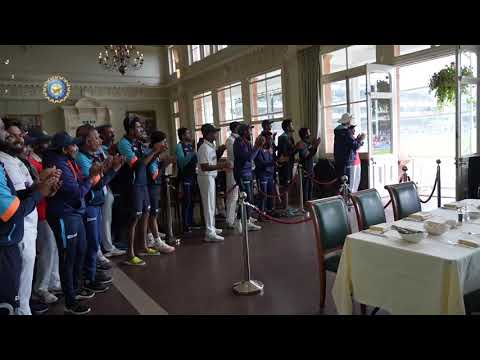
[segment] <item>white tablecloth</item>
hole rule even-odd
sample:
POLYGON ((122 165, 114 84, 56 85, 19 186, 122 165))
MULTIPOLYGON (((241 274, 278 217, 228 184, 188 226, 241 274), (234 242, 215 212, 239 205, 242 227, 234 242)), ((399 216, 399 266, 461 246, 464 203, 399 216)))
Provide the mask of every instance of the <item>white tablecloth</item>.
MULTIPOLYGON (((332 292, 334 301, 339 314, 352 314, 352 296, 358 302, 383 309, 392 314, 465 314, 463 295, 480 288, 480 248, 469 248, 448 243, 449 240, 480 238, 480 236, 468 235, 463 232, 470 232, 480 233, 480 220, 468 223, 459 228, 451 230, 440 236, 428 236, 419 243, 415 244, 402 241, 396 231, 388 231, 385 238, 360 232, 349 235, 346 239, 332 292)), ((457 212, 453 210, 437 209, 431 212, 436 217, 447 219, 457 219, 457 212)), ((400 226, 422 229, 424 224, 401 220, 394 223, 400 226)), ((480 205, 480 200, 463 200, 474 206, 480 205)))

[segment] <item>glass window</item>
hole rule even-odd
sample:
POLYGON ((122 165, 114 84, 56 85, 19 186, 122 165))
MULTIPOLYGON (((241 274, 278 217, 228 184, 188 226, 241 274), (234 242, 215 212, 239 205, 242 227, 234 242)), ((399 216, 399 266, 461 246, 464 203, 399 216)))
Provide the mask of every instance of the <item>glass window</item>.
POLYGON ((177 65, 176 67, 178 61, 177 52, 173 45, 172 45, 168 47, 168 52, 169 70, 169 74, 171 75, 175 73, 176 73, 177 67, 177 65))
POLYGON ((322 74, 328 74, 340 71, 347 70, 347 65, 346 50, 345 48, 338 50, 322 55, 322 74))
POLYGON ((202 45, 203 51, 203 56, 204 58, 210 55, 211 51, 210 53, 210 45, 202 45))
POLYGON ((471 74, 471 76, 476 77, 477 77, 478 72, 477 71, 477 54, 473 51, 465 50, 467 51, 461 51, 460 58, 460 67, 462 71, 462 75, 471 74))
POLYGON ((349 83, 350 101, 353 101, 351 102, 366 100, 366 77, 367 76, 364 75, 355 77, 349 79, 349 83))
MULTIPOLYGON (((334 129, 339 125, 338 121, 345 112, 349 112, 353 115, 357 125, 355 129, 355 134, 365 133, 366 135, 368 131, 367 118, 366 76, 363 75, 339 81, 323 84, 323 108, 322 112, 325 126, 324 139, 327 153, 333 153, 334 129), (349 87, 349 94, 347 94, 347 80, 349 87)), ((367 139, 359 150, 361 152, 366 152, 368 149, 368 141, 367 139)))
POLYGON ((324 84, 323 86, 323 90, 324 106, 330 106, 340 104, 347 104, 346 81, 342 80, 338 81, 324 84))
POLYGON ((355 45, 353 46, 349 46, 347 49, 348 68, 352 68, 364 65, 370 63, 376 63, 376 45, 355 45))
MULTIPOLYGON (((174 100, 172 103, 172 109, 173 111, 172 116, 175 127, 175 134, 176 134, 177 134, 177 130, 181 127, 181 123, 179 111, 179 107, 178 100, 174 100)), ((174 136, 176 137, 178 135, 176 135, 174 136)))
POLYGON ((389 73, 381 72, 370 73, 370 87, 371 92, 384 92, 388 93, 392 91, 391 88, 391 84, 392 80, 390 75, 389 73))
POLYGON ((399 55, 403 55, 419 51, 431 48, 433 46, 431 45, 399 45, 399 55))
POLYGON ((462 86, 461 103, 461 156, 472 154, 477 152, 477 117, 476 119, 477 111, 476 107, 477 99, 477 84, 465 84, 462 86))
POLYGON ((193 101, 194 111, 195 125, 198 129, 204 124, 209 123, 213 123, 213 113, 212 96, 211 92, 205 92, 207 93, 200 94, 194 97, 193 101))
POLYGON ((228 45, 217 45, 217 51, 223 50, 224 49, 228 47, 228 45))
POLYGON ((201 60, 200 45, 189 45, 189 56, 190 64, 201 60))
POLYGON ((243 121, 243 107, 241 87, 241 83, 237 83, 218 89, 217 91, 219 111, 219 120, 220 124, 233 121, 243 121))
POLYGON ((250 79, 250 87, 251 105, 252 121, 260 121, 267 119, 283 118, 283 97, 282 86, 281 69, 257 76, 250 79))

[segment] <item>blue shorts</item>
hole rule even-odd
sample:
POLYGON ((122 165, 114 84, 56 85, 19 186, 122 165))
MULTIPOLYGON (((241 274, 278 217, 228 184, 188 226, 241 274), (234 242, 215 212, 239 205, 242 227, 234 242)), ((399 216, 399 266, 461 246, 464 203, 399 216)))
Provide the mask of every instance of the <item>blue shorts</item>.
POLYGON ((148 188, 147 186, 136 186, 134 185, 132 189, 132 212, 137 216, 147 213, 150 209, 150 200, 148 188))
POLYGON ((150 206, 150 213, 151 215, 155 215, 159 213, 161 208, 161 199, 162 189, 161 185, 149 185, 148 190, 149 190, 150 206))

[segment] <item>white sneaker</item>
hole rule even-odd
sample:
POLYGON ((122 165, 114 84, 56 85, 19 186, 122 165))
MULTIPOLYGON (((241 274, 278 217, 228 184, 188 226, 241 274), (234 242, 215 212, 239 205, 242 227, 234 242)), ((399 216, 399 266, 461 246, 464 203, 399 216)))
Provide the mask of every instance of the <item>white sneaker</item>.
POLYGON ((167 244, 161 239, 160 240, 159 238, 154 241, 154 245, 153 247, 158 250, 162 253, 167 253, 165 254, 171 253, 175 251, 175 248, 167 244))
POLYGON ((165 239, 166 238, 166 234, 164 233, 159 232, 159 235, 161 239, 165 239))
POLYGON ((98 261, 101 263, 110 263, 110 260, 107 258, 102 254, 101 256, 98 256, 98 261))
POLYGON ((37 294, 41 301, 45 304, 52 304, 57 302, 58 300, 57 296, 56 296, 48 291, 46 290, 39 290, 37 293, 37 294))
POLYGON ((223 234, 222 233, 222 229, 215 228, 217 229, 215 229, 217 235, 223 234))
POLYGON ((204 240, 206 242, 220 242, 224 241, 224 239, 223 237, 216 234, 209 234, 208 236, 207 234, 204 240))
POLYGON ((114 248, 109 252, 108 252, 103 255, 107 258, 111 257, 120 256, 126 254, 126 251, 115 248, 114 248))
POLYGON ((250 222, 253 223, 257 221, 257 219, 253 217, 250 217, 250 222))
POLYGON ((241 220, 236 220, 235 225, 236 230, 238 234, 242 234, 243 233, 243 229, 241 220))
POLYGON ((247 227, 249 231, 257 231, 262 229, 262 227, 260 226, 256 225, 249 221, 247 227))
POLYGON ((154 238, 153 234, 151 233, 147 233, 147 242, 148 244, 153 243, 155 239, 154 238))

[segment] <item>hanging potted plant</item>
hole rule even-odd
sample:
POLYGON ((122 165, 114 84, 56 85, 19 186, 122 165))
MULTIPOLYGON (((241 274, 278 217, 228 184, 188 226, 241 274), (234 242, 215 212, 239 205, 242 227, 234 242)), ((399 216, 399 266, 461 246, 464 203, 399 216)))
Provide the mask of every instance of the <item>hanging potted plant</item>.
MULTIPOLYGON (((451 63, 437 73, 434 73, 430 79, 429 84, 430 92, 435 90, 435 96, 437 100, 437 105, 442 109, 445 105, 454 104, 456 96, 456 86, 457 80, 455 63, 451 63)), ((461 76, 473 76, 473 71, 471 66, 467 67, 462 67, 461 72, 461 76)), ((466 85, 462 85, 461 90, 463 94, 468 95, 468 90, 466 85)), ((470 103, 473 99, 469 96, 466 101, 470 103)))

